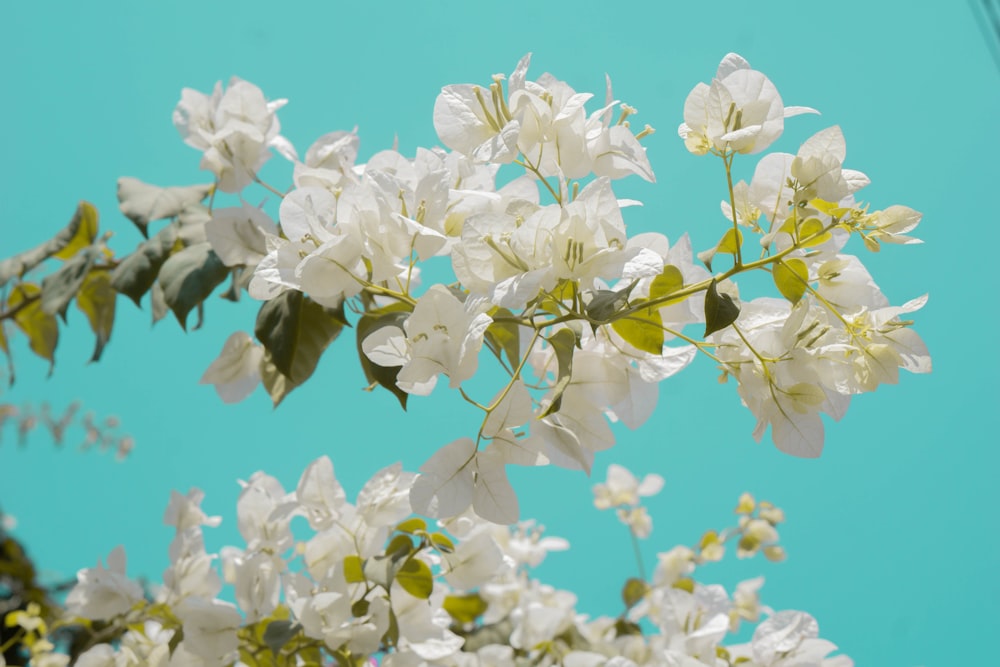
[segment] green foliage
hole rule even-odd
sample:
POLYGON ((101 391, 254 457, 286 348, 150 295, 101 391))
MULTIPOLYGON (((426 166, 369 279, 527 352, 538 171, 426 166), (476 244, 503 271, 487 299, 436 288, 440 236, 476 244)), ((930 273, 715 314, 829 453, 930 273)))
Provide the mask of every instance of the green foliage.
MULTIPOLYGON (((69 223, 52 238, 30 250, 26 251, 0 262, 0 287, 6 285, 10 280, 23 277, 27 272, 33 269, 49 258, 55 256, 79 241, 80 235, 90 236, 91 240, 96 236, 97 218, 97 210, 87 202, 81 202, 69 223), (92 227, 93 235, 89 235, 92 227)), ((69 258, 62 255, 61 259, 69 258)))
POLYGON ((577 336, 570 329, 560 329, 546 339, 553 349, 557 359, 558 369, 558 377, 552 393, 553 398, 549 406, 538 418, 541 418, 558 411, 561 404, 562 396, 569 384, 572 376, 572 365, 574 349, 578 342, 577 336))
POLYGON ((214 185, 200 185, 163 188, 145 183, 135 178, 123 177, 118 180, 118 197, 122 213, 135 224, 144 237, 148 237, 148 225, 153 221, 177 217, 203 200, 213 192, 214 185))
POLYGON ((443 602, 443 609, 454 619, 456 623, 463 624, 473 623, 488 609, 488 603, 477 593, 471 593, 462 595, 454 594, 446 596, 443 602))
POLYGON ((611 326, 624 340, 638 349, 656 355, 661 355, 664 342, 664 331, 661 316, 656 308, 646 308, 630 315, 614 321, 611 326))
POLYGON ((735 322, 738 317, 740 310, 739 306, 730 295, 718 292, 717 281, 713 280, 706 291, 704 311, 706 323, 704 335, 706 337, 715 332, 723 329, 735 322))
POLYGON ((396 379, 402 367, 384 367, 374 363, 363 353, 362 346, 364 339, 379 329, 390 326, 402 329, 403 323, 412 311, 412 306, 401 302, 386 307, 368 311, 362 315, 356 325, 356 342, 359 360, 370 389, 380 386, 394 394, 405 411, 408 394, 396 385, 396 379))
POLYGON ((775 285, 782 295, 793 304, 799 301, 805 293, 808 285, 808 268, 802 259, 794 258, 788 259, 786 258, 776 263, 772 272, 772 277, 775 285))
POLYGON ((186 329, 186 319, 191 310, 202 303, 228 275, 229 271, 212 249, 210 243, 205 242, 189 246, 170 256, 162 265, 159 272, 159 283, 163 290, 164 301, 174 314, 182 327, 186 329))

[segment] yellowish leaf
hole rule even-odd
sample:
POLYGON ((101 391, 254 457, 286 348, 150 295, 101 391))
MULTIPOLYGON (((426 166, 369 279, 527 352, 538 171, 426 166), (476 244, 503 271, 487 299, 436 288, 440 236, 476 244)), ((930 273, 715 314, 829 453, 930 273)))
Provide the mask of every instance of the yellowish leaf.
POLYGON ((30 349, 40 357, 50 362, 50 372, 54 361, 54 351, 58 343, 59 332, 56 318, 42 310, 40 301, 41 289, 36 283, 22 283, 13 290, 8 299, 8 309, 20 308, 13 319, 19 328, 28 336, 30 349))
POLYGON ((88 202, 80 201, 76 214, 80 219, 73 236, 67 245, 53 256, 63 261, 71 258, 80 250, 91 245, 97 237, 98 229, 98 213, 95 207, 88 202))
POLYGON ((86 315, 97 340, 91 361, 97 361, 100 357, 104 347, 110 338, 114 321, 117 293, 111 285, 110 275, 105 271, 92 271, 87 277, 79 291, 76 301, 78 308, 86 315))
POLYGON ((808 268, 803 260, 796 258, 782 260, 774 267, 772 275, 775 285, 784 297, 794 304, 800 300, 806 291, 808 283, 808 268))

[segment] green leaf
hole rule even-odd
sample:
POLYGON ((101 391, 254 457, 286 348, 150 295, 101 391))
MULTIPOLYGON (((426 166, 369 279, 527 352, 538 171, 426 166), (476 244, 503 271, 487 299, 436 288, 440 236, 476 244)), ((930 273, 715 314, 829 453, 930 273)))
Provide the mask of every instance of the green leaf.
POLYGON ((387 546, 384 554, 366 559, 363 564, 363 572, 365 579, 380 585, 388 591, 401 564, 415 552, 411 539, 405 535, 396 535, 387 546))
POLYGON ((212 249, 210 243, 204 242, 186 248, 170 256, 160 268, 158 280, 163 290, 165 300, 182 327, 186 329, 186 319, 189 312, 196 306, 202 303, 228 275, 228 269, 222 262, 212 249))
MULTIPOLYGON (((502 351, 506 355, 508 363, 511 368, 516 368, 520 362, 520 326, 513 322, 498 322, 494 320, 487 329, 485 335, 485 342, 498 354, 502 351)), ((490 315, 494 318, 514 318, 513 314, 510 310, 503 308, 498 308, 490 315)))
POLYGON ((433 546, 439 551, 446 553, 453 553, 455 550, 455 545, 445 534, 437 532, 439 533, 432 533, 429 537, 433 546))
POLYGON ((629 578, 625 583, 622 589, 621 594, 624 603, 627 609, 631 609, 636 604, 643 599, 649 590, 648 584, 641 579, 635 578, 629 578))
POLYGON ((363 563, 361 559, 358 555, 348 555, 343 562, 343 575, 346 583, 360 583, 365 581, 363 570, 363 563))
POLYGON ((742 245, 743 239, 742 233, 739 229, 729 228, 716 246, 716 252, 726 254, 736 254, 742 245))
POLYGON ((586 313, 588 317, 599 322, 606 322, 627 304, 629 295, 638 281, 633 281, 628 287, 616 291, 600 290, 593 292, 593 296, 586 306, 586 313))
POLYGON ((717 281, 713 280, 706 292, 704 309, 706 322, 705 337, 730 325, 737 320, 740 310, 739 306, 728 294, 717 292, 717 281))
POLYGON ((261 306, 255 325, 255 336, 270 353, 272 361, 280 372, 298 385, 306 381, 314 372, 320 357, 330 343, 338 337, 345 324, 343 308, 328 308, 318 304, 300 291, 288 290, 261 306))
POLYGON ((426 521, 418 517, 413 517, 400 523, 396 526, 395 530, 403 533, 412 534, 425 531, 427 527, 426 521))
POLYGON ((263 640, 265 644, 275 656, 279 655, 285 645, 289 643, 294 636, 299 633, 300 625, 289 620, 276 620, 269 623, 268 624, 263 634, 263 640))
POLYGON ((91 361, 98 361, 111 335, 115 314, 117 294, 111 285, 110 277, 106 271, 93 271, 87 277, 78 293, 76 304, 78 309, 85 314, 96 337, 95 349, 91 361))
POLYGON ((97 237, 98 229, 98 211, 93 205, 87 202, 81 202, 78 207, 79 223, 66 246, 52 256, 63 261, 69 259, 80 250, 91 245, 97 237))
POLYGON ((265 349, 260 366, 261 380, 263 385, 268 392, 272 400, 273 406, 277 407, 290 392, 299 385, 279 371, 273 362, 268 351, 265 349))
POLYGON ((111 274, 111 282, 115 290, 129 297, 136 305, 141 307, 141 298, 154 284, 162 266, 175 248, 177 240, 177 225, 171 225, 162 229, 150 239, 142 243, 129 255, 123 259, 111 274))
POLYGON ((638 349, 656 355, 663 355, 664 333, 661 316, 658 310, 651 308, 646 308, 631 315, 614 321, 611 326, 627 342, 638 349))
POLYGON ((408 593, 419 599, 428 599, 433 591, 433 575, 429 566, 423 561, 417 558, 410 558, 397 573, 395 579, 408 593))
POLYGON ((392 326, 403 329, 403 323, 412 311, 412 307, 402 303, 397 303, 383 308, 365 313, 359 320, 356 326, 356 341, 358 357, 370 389, 379 385, 395 395, 401 406, 405 411, 408 398, 408 394, 396 385, 396 379, 402 367, 384 367, 371 362, 365 354, 362 347, 363 342, 371 333, 385 326, 392 326))
POLYGON ((366 615, 368 612, 370 605, 369 601, 363 598, 354 602, 351 606, 351 613, 354 618, 360 618, 366 615))
POLYGON ((570 329, 561 329, 546 339, 552 347, 557 359, 558 367, 558 378, 553 390, 552 402, 538 418, 543 418, 558 411, 561 405, 561 398, 571 379, 572 373, 572 364, 574 349, 577 343, 577 336, 570 329))
POLYGON ((654 278, 650 286, 649 299, 654 300, 671 294, 683 288, 683 276, 680 270, 676 266, 670 265, 666 265, 661 273, 654 278))
POLYGON ((135 178, 123 177, 118 180, 118 198, 121 212, 134 223, 143 235, 147 236, 147 227, 151 221, 175 217, 191 205, 196 204, 206 198, 213 191, 214 185, 200 185, 163 188, 145 183, 135 178))
POLYGON ((76 239, 81 227, 86 227, 92 224, 96 227, 97 212, 93 205, 85 201, 81 201, 70 222, 54 237, 30 250, 26 251, 0 262, 0 287, 6 285, 12 278, 20 277, 50 257, 55 255, 69 246, 76 239))
POLYGON ((41 308, 50 315, 59 315, 65 323, 66 312, 70 303, 78 294, 91 268, 101 253, 90 247, 77 254, 67 261, 55 272, 46 277, 42 283, 41 308))
POLYGON ((21 283, 15 287, 8 298, 8 310, 20 308, 13 318, 16 325, 28 336, 30 349, 38 356, 50 362, 50 374, 54 365, 54 352, 57 346, 59 337, 57 318, 41 309, 41 288, 33 283, 21 283))
POLYGON ((477 592, 463 595, 454 594, 445 596, 442 607, 457 623, 462 624, 474 623, 488 608, 488 604, 477 592))
POLYGON ((152 322, 154 324, 163 319, 169 313, 169 309, 165 301, 162 288, 158 283, 154 283, 150 290, 152 322))
POLYGON ((806 264, 802 259, 792 258, 779 261, 774 267, 772 273, 773 280, 780 293, 793 304, 798 302, 805 293, 808 285, 808 269, 806 264))
POLYGON ((400 637, 400 631, 397 616, 390 606, 389 613, 389 623, 388 628, 382 638, 382 642, 387 645, 394 647, 397 647, 400 637))
POLYGON ((616 637, 631 636, 642 636, 642 627, 635 623, 622 618, 616 620, 614 627, 616 637))
POLYGON ((816 218, 809 218, 802 222, 799 228, 799 238, 805 240, 814 235, 819 234, 816 238, 805 241, 802 245, 805 247, 810 247, 822 244, 831 238, 831 234, 828 232, 823 233, 824 225, 822 221, 816 218))

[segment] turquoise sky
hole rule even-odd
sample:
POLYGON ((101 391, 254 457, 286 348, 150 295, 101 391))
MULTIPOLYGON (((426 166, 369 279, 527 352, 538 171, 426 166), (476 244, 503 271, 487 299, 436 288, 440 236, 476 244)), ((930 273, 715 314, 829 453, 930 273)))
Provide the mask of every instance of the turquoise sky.
MULTIPOLYGON (((876 209, 900 202, 923 212, 922 247, 893 247, 863 259, 894 304, 930 292, 915 325, 933 353, 935 370, 858 398, 842 423, 829 425, 825 455, 817 461, 795 460, 749 438, 754 420, 703 359, 661 387, 660 407, 640 431, 618 430, 619 445, 598 457, 596 479, 613 462, 666 477, 666 490, 650 503, 656 530, 643 547, 648 567, 658 552, 729 524, 736 499, 745 489, 785 507, 787 563, 734 562, 704 568, 699 578, 728 584, 764 573, 764 601, 776 608, 803 608, 818 617, 822 633, 862 665, 951 667, 991 652, 1000 606, 997 456, 1000 403, 995 292, 1000 76, 971 4, 962 2, 778 2, 658 3, 537 2, 474 3, 442 1, 401 3, 125 2, 116 3, 6 2, 0 5, 0 125, 6 133, 0 160, 0 256, 10 255, 52 235, 84 197, 98 206, 118 252, 128 252, 140 237, 116 209, 115 180, 125 174, 163 185, 205 182, 197 152, 182 144, 169 119, 182 86, 206 90, 236 73, 290 104, 279 113, 285 134, 303 151, 320 133, 359 126, 363 158, 399 139, 401 152, 436 143, 431 117, 434 97, 446 83, 487 82, 493 72, 510 72, 523 53, 534 52, 531 73, 551 72, 580 90, 603 91, 604 73, 611 74, 617 95, 660 131, 645 143, 658 180, 654 186, 631 178, 618 192, 647 204, 626 213, 631 232, 660 230, 673 240, 688 230, 700 250, 721 234, 718 206, 726 185, 715 162, 689 155, 675 135, 685 96, 696 82, 709 80, 723 54, 736 50, 774 81, 787 104, 813 106, 824 114, 792 119, 778 148, 792 151, 814 131, 839 123, 848 141, 847 166, 868 173, 873 184, 862 193, 876 209)), ((209 512, 227 517, 209 547, 235 542, 236 481, 262 468, 292 487, 308 461, 327 453, 351 494, 377 469, 398 459, 414 470, 441 444, 468 433, 474 417, 444 391, 401 412, 389 394, 365 394, 352 340, 345 336, 325 357, 314 379, 274 412, 262 391, 238 406, 226 406, 198 379, 233 330, 251 330, 255 306, 211 299, 204 329, 184 335, 170 319, 150 330, 148 314, 121 298, 115 334, 102 362, 86 366, 93 343, 86 322, 75 311, 61 341, 54 376, 17 341, 18 381, 0 400, 15 403, 48 401, 60 409, 76 398, 100 416, 116 414, 138 442, 129 460, 57 450, 41 434, 20 450, 8 428, 0 450, 0 503, 21 521, 17 532, 44 569, 67 576, 124 543, 131 574, 160 578, 171 533, 160 521, 171 489, 204 488, 209 512)), ((612 517, 589 508, 591 478, 549 467, 515 473, 524 513, 573 543, 573 551, 553 556, 541 574, 552 584, 577 591, 584 612, 617 614, 619 583, 636 572, 626 532, 612 517)), ((264 175, 284 187, 290 172, 275 158, 264 175)))

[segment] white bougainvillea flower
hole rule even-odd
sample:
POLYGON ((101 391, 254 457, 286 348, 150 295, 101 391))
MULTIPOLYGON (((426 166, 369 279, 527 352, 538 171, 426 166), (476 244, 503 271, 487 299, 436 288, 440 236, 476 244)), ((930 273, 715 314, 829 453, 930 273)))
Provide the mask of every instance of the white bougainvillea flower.
POLYGON ((503 451, 491 448, 480 452, 472 438, 460 438, 438 450, 420 469, 421 474, 413 484, 410 499, 415 512, 437 518, 446 518, 458 515, 471 506, 479 517, 498 524, 510 524, 517 520, 519 509, 518 501, 506 475, 503 451))
POLYGON ((218 358, 208 367, 200 380, 200 384, 213 384, 220 398, 227 403, 235 403, 241 401, 251 394, 260 382, 260 364, 263 357, 263 348, 254 342, 246 332, 233 332, 226 341, 218 358))
POLYGON ((785 118, 804 113, 819 113, 807 107, 785 107, 773 83, 761 72, 751 69, 748 62, 736 54, 730 53, 723 59, 711 84, 698 83, 685 101, 684 120, 678 131, 689 151, 701 155, 713 149, 720 152, 756 153, 765 149, 782 134, 785 118))
POLYGON ((276 113, 288 100, 267 101, 262 91, 257 86, 233 76, 224 92, 221 81, 217 83, 211 96, 186 88, 182 91, 181 98, 174 111, 173 122, 186 144, 204 152, 201 167, 215 174, 220 190, 227 192, 238 192, 256 179, 256 174, 270 156, 270 148, 274 147, 287 156, 294 156, 294 150, 289 142, 279 134, 280 128, 276 113))
POLYGON ((391 326, 380 328, 368 336, 363 343, 363 351, 373 363, 386 367, 402 366, 396 381, 400 388, 412 394, 427 395, 434 389, 438 374, 448 375, 451 388, 456 388, 473 376, 478 366, 478 357, 486 329, 493 320, 482 311, 482 306, 474 303, 463 304, 444 286, 434 285, 420 298, 412 313, 404 323, 404 330, 391 326))
POLYGON ((109 555, 107 561, 108 567, 104 568, 99 561, 95 568, 81 569, 77 575, 77 583, 68 595, 66 600, 67 608, 72 614, 93 620, 106 620, 128 611, 134 605, 144 599, 143 589, 139 584, 128 579, 126 575, 126 557, 124 547, 118 546, 109 555))
POLYGON ((171 499, 165 512, 163 521, 167 525, 174 526, 178 532, 202 526, 217 527, 223 519, 219 516, 207 516, 201 508, 201 503, 204 498, 204 493, 201 489, 193 488, 185 496, 176 491, 171 491, 171 499))
POLYGON ((293 541, 289 527, 290 517, 284 517, 274 511, 284 502, 286 494, 281 484, 277 479, 258 471, 247 482, 240 481, 242 489, 237 502, 237 520, 239 530, 247 544, 248 550, 269 550, 275 553, 282 553, 292 545, 293 541))
POLYGON ((593 486, 594 504, 598 509, 606 509, 623 506, 633 507, 639 505, 641 497, 647 497, 655 495, 662 490, 664 483, 663 477, 653 473, 646 475, 641 482, 627 469, 617 464, 611 464, 608 469, 606 482, 597 484, 593 486))
POLYGON ((410 502, 410 490, 417 476, 413 473, 402 470, 402 465, 398 463, 386 467, 375 473, 358 494, 356 504, 360 515, 368 525, 379 527, 391 525, 399 522, 413 512, 410 502))
POLYGON ((278 227, 266 212, 245 203, 240 207, 217 209, 213 210, 211 218, 205 225, 206 239, 212 244, 212 248, 226 266, 247 266, 254 267, 268 254, 266 235, 277 236, 278 227))
POLYGON ((211 600, 195 597, 189 597, 174 607, 174 611, 183 623, 184 645, 188 651, 205 660, 210 664, 227 664, 235 658, 239 642, 237 633, 244 620, 234 605, 215 599, 211 600))

